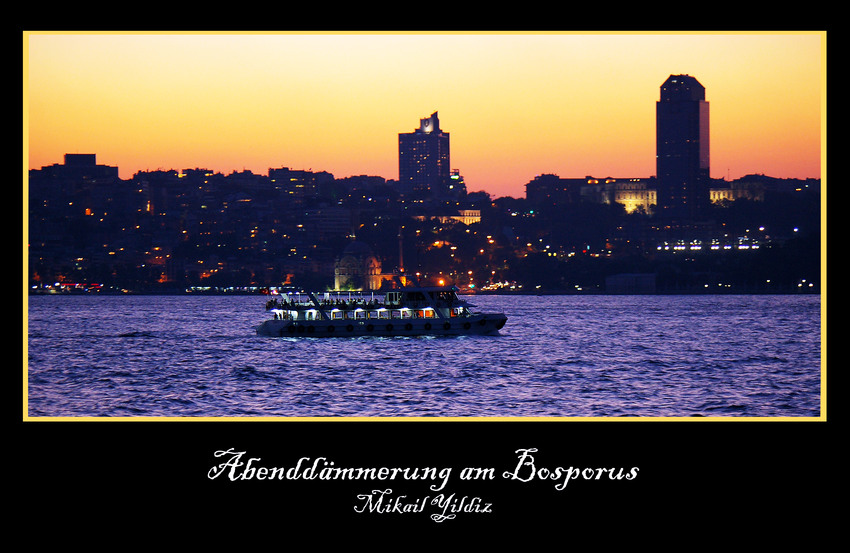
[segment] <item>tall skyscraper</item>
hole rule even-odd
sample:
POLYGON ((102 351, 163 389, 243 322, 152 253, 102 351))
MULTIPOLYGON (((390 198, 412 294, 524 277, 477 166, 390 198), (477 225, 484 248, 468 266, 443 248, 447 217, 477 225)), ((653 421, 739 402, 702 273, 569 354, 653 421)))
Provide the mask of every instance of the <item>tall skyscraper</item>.
POLYGON ((420 127, 412 133, 399 133, 399 181, 402 186, 412 191, 415 197, 441 199, 448 196, 451 184, 449 145, 449 134, 440 130, 438 113, 434 112, 431 116, 420 120, 420 127))
POLYGON ((678 224, 685 224, 698 220, 705 212, 709 204, 710 175, 709 170, 709 104, 705 99, 705 88, 695 78, 688 75, 672 75, 662 84, 656 111, 657 155, 657 211, 661 217, 678 224))

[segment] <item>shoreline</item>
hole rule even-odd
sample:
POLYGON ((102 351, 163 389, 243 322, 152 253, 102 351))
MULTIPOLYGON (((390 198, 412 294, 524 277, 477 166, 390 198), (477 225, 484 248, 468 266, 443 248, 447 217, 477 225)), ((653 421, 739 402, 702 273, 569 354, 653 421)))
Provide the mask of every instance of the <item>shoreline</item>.
MULTIPOLYGON (((822 295, 821 290, 775 290, 771 291, 761 290, 733 290, 727 289, 722 291, 684 290, 678 290, 647 292, 632 292, 582 291, 578 292, 569 290, 559 291, 555 290, 542 292, 485 292, 467 293, 459 292, 458 295, 471 297, 480 296, 686 296, 777 295, 822 295)), ((39 291, 28 290, 26 295, 30 297, 37 296, 267 296, 268 292, 254 291, 196 291, 140 290, 132 291, 128 290, 66 291, 47 290, 39 291)), ((362 291, 366 293, 371 291, 362 291)))

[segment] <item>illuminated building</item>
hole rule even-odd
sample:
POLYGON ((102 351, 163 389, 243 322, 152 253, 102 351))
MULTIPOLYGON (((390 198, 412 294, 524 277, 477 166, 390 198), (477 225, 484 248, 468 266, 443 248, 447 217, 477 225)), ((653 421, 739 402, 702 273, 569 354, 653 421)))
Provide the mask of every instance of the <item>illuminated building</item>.
POLYGON ((624 206, 627 213, 631 213, 637 210, 641 210, 647 213, 652 213, 655 207, 657 200, 657 190, 647 186, 647 181, 640 179, 628 179, 623 182, 616 182, 614 189, 614 197, 613 201, 624 206))
POLYGON ((430 216, 422 215, 414 216, 413 219, 423 221, 431 219, 435 219, 442 223, 447 223, 451 221, 457 221, 467 226, 481 222, 481 211, 477 209, 459 209, 455 215, 438 215, 430 216))
POLYGON ((765 187, 763 183, 757 181, 755 182, 749 181, 745 178, 734 181, 723 187, 711 188, 710 193, 710 198, 712 203, 724 201, 734 201, 738 199, 744 199, 756 201, 764 201, 765 187))
POLYGON ((449 134, 440 130, 438 115, 435 111, 431 116, 420 120, 420 127, 412 133, 399 133, 399 182, 402 189, 410 190, 415 198, 433 198, 440 199, 455 195, 448 193, 453 183, 450 169, 449 134))
POLYGON ((539 207, 550 205, 561 205, 583 201, 605 204, 619 203, 625 207, 626 212, 630 213, 639 209, 647 213, 653 213, 657 200, 654 178, 645 179, 635 178, 596 178, 589 176, 582 178, 563 178, 550 174, 538 176, 526 185, 526 197, 532 206, 539 207))
POLYGON ((688 75, 671 75, 660 88, 660 100, 656 103, 657 175, 657 198, 659 215, 673 223, 686 223, 695 221, 703 215, 709 201, 709 104, 705 99, 705 89, 695 78, 688 75))
POLYGON ((381 269, 382 265, 380 261, 374 254, 369 246, 362 242, 354 241, 347 246, 335 262, 334 283, 336 290, 379 290, 384 279, 391 280, 393 275, 382 274, 381 269))

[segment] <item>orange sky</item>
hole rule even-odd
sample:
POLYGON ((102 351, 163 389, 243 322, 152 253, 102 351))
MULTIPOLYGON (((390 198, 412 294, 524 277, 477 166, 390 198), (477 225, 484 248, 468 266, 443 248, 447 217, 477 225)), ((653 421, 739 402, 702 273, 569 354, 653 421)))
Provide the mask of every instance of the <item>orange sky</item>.
POLYGON ((643 177, 655 174, 655 108, 660 86, 670 74, 688 73, 705 85, 711 113, 711 176, 735 178, 751 173, 800 178, 820 176, 825 89, 825 33, 605 34, 533 33, 349 34, 97 34, 24 32, 25 167, 36 168, 63 162, 64 153, 95 153, 99 164, 117 166, 123 179, 140 170, 206 168, 227 174, 245 169, 264 175, 272 166, 329 171, 338 177, 365 174, 397 179, 397 134, 418 128, 419 120, 438 110, 442 128, 451 134, 451 165, 464 175, 469 191, 484 190, 494 195, 524 196, 524 184, 543 172, 568 177, 643 177))

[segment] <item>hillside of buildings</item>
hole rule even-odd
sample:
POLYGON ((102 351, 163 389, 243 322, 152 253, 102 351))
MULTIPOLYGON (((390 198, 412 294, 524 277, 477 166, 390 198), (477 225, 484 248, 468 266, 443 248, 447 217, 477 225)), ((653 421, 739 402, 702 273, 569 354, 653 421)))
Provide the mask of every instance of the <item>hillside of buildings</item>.
POLYGON ((453 283, 464 291, 504 293, 759 293, 820 292, 821 252, 821 181, 784 179, 760 175, 712 183, 710 208, 698 221, 663 221, 654 214, 653 179, 565 178, 545 174, 526 184, 526 197, 492 197, 484 192, 466 192, 460 178, 450 197, 423 197, 394 181, 375 176, 336 177, 329 173, 278 168, 263 176, 246 171, 226 175, 201 169, 139 172, 129 179, 119 179, 117 168, 95 164, 93 157, 71 156, 64 163, 30 171, 27 189, 28 281, 30 292, 81 291, 148 293, 255 290, 286 286, 320 289, 363 288, 364 279, 340 281, 343 252, 355 241, 370 259, 353 261, 344 269, 352 274, 360 269, 352 265, 364 261, 362 272, 371 274, 370 286, 383 285, 401 270, 425 283, 453 283))

